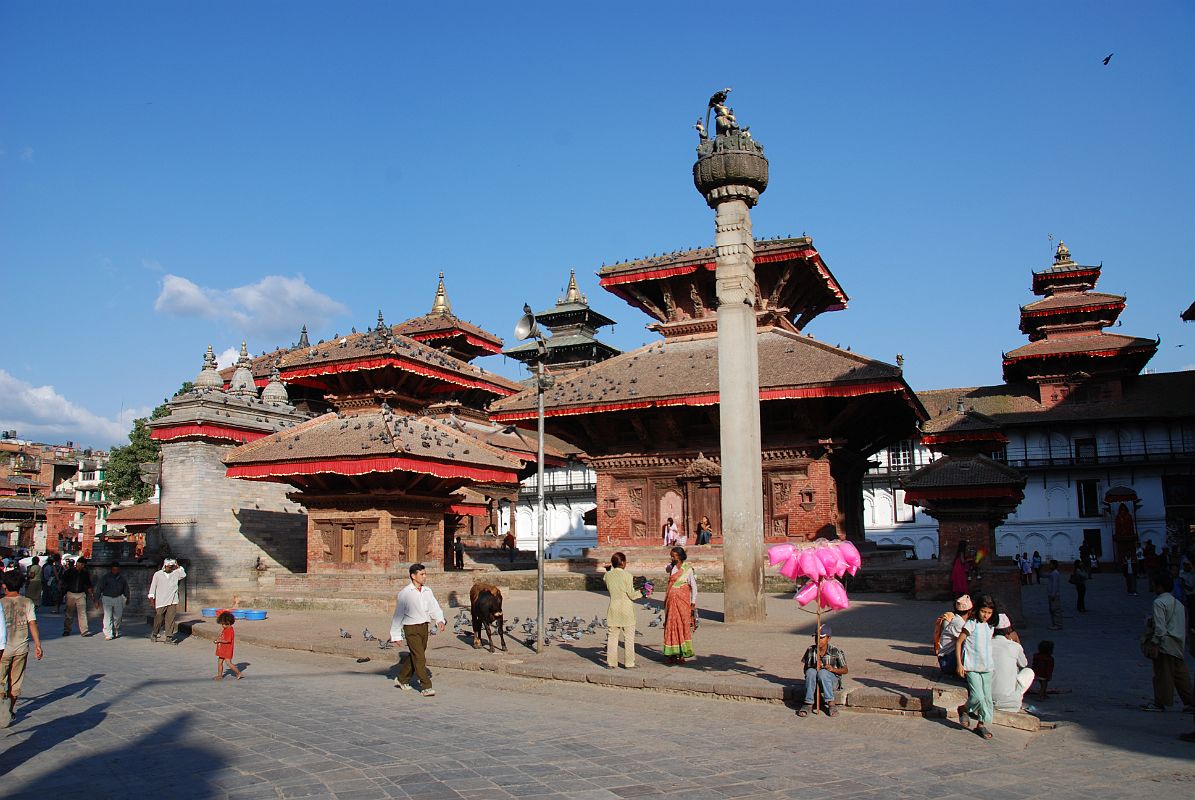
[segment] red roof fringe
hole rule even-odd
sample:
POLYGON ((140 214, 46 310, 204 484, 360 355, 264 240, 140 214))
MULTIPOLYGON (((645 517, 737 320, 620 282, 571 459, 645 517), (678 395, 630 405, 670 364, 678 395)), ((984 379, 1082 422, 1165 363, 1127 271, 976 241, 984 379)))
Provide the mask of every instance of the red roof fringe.
POLYGON ((365 359, 306 367, 291 367, 282 372, 283 380, 298 378, 394 367, 427 377, 435 378, 469 388, 481 389, 504 397, 515 394, 516 390, 500 386, 484 381, 467 378, 395 356, 365 359))
POLYGON ((599 285, 606 287, 627 283, 633 283, 693 273, 701 269, 713 271, 717 267, 713 261, 705 263, 685 265, 620 275, 611 275, 600 278, 599 285))
MULTIPOLYGON (((896 392, 902 394, 910 405, 916 410, 918 405, 910 398, 902 382, 886 381, 873 383, 760 390, 760 401, 769 400, 800 399, 834 397, 850 397, 887 392, 896 392)), ((707 393, 683 397, 636 401, 545 410, 545 416, 565 416, 670 406, 705 406, 719 404, 719 393, 707 393)), ((508 422, 530 419, 537 417, 537 411, 493 412, 490 417, 496 422, 508 422)))
POLYGON ((1081 350, 1075 350, 1052 353, 1032 353, 1019 356, 1005 356, 1004 360, 1005 364, 1026 360, 1033 360, 1045 358, 1055 358, 1081 356, 1114 357, 1148 350, 1152 348, 1153 344, 1147 345, 1129 346, 1117 349, 1091 351, 1081 350))
POLYGON ((468 343, 494 354, 501 353, 501 347, 492 343, 479 338, 458 329, 412 334, 405 334, 410 338, 422 342, 438 339, 463 336, 468 343))
POLYGON ((1022 316, 1027 317, 1045 316, 1056 314, 1072 313, 1077 311, 1082 312, 1108 310, 1122 310, 1126 307, 1124 302, 1091 305, 1078 305, 1036 310, 1022 310, 1022 316))
POLYGON ((449 513, 465 516, 486 516, 488 513, 488 508, 483 505, 459 504, 455 504, 448 507, 449 513))
POLYGON ((921 444, 930 445, 940 443, 975 441, 990 441, 1007 443, 1008 439, 1004 434, 992 431, 985 432, 961 433, 921 434, 921 444))
POLYGON ((268 436, 270 432, 250 431, 227 426, 199 424, 186 424, 173 426, 156 428, 151 431, 151 438, 160 441, 170 441, 181 438, 196 437, 222 439, 228 440, 238 443, 247 443, 268 436))
POLYGON ((473 467, 427 459, 394 456, 360 459, 326 459, 277 463, 250 464, 229 466, 226 473, 227 477, 257 480, 267 480, 278 477, 321 474, 362 475, 372 473, 404 471, 430 475, 441 478, 464 478, 477 482, 504 483, 517 483, 517 475, 513 470, 473 467))

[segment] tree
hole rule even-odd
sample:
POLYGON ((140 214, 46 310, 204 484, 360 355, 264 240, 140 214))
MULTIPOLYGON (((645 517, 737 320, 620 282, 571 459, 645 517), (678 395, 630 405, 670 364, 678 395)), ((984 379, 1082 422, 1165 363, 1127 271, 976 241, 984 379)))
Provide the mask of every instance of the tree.
MULTIPOLYGON (((108 501, 115 503, 130 499, 137 503, 144 503, 153 495, 154 487, 142 481, 140 465, 144 463, 157 462, 160 456, 160 444, 151 438, 151 432, 147 424, 149 420, 161 418, 169 414, 168 401, 164 400, 151 414, 149 418, 136 418, 129 436, 129 444, 112 450, 107 464, 103 490, 108 501)), ((189 381, 183 383, 174 396, 178 396, 192 390, 193 384, 189 381)))

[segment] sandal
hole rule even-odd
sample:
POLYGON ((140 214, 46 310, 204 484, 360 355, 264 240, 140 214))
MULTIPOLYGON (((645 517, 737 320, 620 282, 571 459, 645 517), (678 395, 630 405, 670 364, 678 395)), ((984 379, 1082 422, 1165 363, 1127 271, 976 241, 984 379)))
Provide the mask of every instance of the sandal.
POLYGON ((806 706, 802 706, 797 710, 796 715, 799 717, 807 717, 809 714, 808 708, 806 706))
POLYGON ((975 728, 975 733, 985 740, 991 740, 993 737, 992 733, 981 724, 975 728))
POLYGON ((960 705, 957 710, 960 725, 965 729, 970 729, 970 719, 968 714, 965 709, 965 706, 960 705))
POLYGON ((825 712, 827 716, 833 717, 838 716, 839 712, 837 706, 832 703, 827 705, 825 712))

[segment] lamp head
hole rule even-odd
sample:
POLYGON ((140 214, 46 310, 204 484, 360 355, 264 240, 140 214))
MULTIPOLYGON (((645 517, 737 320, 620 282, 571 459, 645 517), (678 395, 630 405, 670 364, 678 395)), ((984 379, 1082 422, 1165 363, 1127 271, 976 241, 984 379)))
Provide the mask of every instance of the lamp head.
POLYGON ((517 339, 524 340, 534 337, 538 339, 540 335, 534 314, 531 311, 529 306, 525 305, 524 308, 525 313, 516 324, 514 334, 517 339))

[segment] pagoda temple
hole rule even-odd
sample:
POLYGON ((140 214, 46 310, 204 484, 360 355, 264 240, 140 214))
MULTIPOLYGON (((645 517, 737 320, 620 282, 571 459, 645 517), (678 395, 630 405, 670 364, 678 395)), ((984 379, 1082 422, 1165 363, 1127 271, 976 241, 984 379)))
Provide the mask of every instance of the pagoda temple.
MULTIPOLYGON (((547 353, 543 364, 555 372, 589 366, 619 354, 619 350, 597 339, 595 334, 600 328, 613 325, 614 321, 592 309, 587 298, 578 289, 574 270, 570 270, 570 278, 566 292, 551 309, 533 314, 537 322, 552 333, 545 341, 547 353)), ((505 355, 525 363, 536 360, 538 353, 537 342, 528 342, 505 351, 505 355)))
POLYGON ((503 340, 485 330, 454 315, 444 286, 444 276, 441 271, 432 309, 428 314, 413 318, 395 326, 394 332, 431 346, 461 361, 469 362, 478 357, 500 353, 503 340))
MULTIPOLYGON (((714 247, 606 266, 599 271, 601 285, 653 319, 650 327, 663 335, 663 340, 560 376, 545 394, 546 429, 581 448, 597 474, 598 548, 659 545, 663 523, 671 516, 692 542, 702 515, 711 518, 715 546, 721 542, 717 332, 714 247)), ((815 340, 801 330, 821 312, 845 308, 848 298, 808 237, 757 241, 754 261, 759 290, 755 308, 759 351, 766 541, 842 537, 863 540, 860 482, 871 454, 890 443, 911 435, 926 413, 896 367, 815 340)), ((496 402, 490 410, 494 421, 535 425, 536 392, 528 390, 496 402)))
MULTIPOLYGON (((515 394, 521 386, 408 336, 396 333, 379 314, 376 328, 285 353, 278 366, 283 382, 308 381, 320 386, 333 411, 238 448, 225 458, 228 477, 287 484, 295 490, 290 496, 308 509, 306 572, 396 572, 400 564, 421 561, 431 564, 442 562, 454 527, 445 523, 464 496, 460 491, 468 485, 517 485, 520 460, 445 419, 453 416, 452 405, 479 410, 495 399, 515 394)), ((444 297, 440 328, 468 332, 452 319, 444 297)), ((447 348, 459 350, 464 345, 450 337, 432 337, 436 342, 452 341, 447 348)))
POLYGON ((1050 408, 1072 398, 1086 402, 1117 401, 1123 397, 1123 378, 1138 374, 1157 351, 1158 341, 1110 333, 1102 330, 1113 325, 1125 307, 1125 296, 1092 291, 1100 278, 1101 266, 1083 266, 1073 261, 1065 243, 1059 242, 1052 267, 1033 273, 1032 291, 1043 298, 1021 308, 1020 330, 1030 338, 1030 343, 1003 355, 1003 373, 1007 383, 1030 382, 1038 387, 1040 403, 1050 408))

